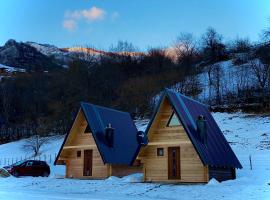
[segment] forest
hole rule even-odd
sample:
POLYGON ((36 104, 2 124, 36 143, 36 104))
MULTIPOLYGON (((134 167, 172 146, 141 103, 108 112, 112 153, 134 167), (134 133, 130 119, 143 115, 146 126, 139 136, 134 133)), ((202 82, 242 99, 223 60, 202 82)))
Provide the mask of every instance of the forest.
POLYGON ((68 64, 67 69, 47 71, 33 70, 24 73, 19 73, 10 78, 2 79, 0 83, 0 143, 4 143, 33 135, 43 136, 67 133, 71 123, 82 101, 122 110, 131 113, 133 118, 148 118, 151 114, 156 102, 156 98, 165 87, 171 88, 193 98, 198 99, 202 89, 199 76, 202 72, 206 72, 208 77, 208 85, 214 90, 209 90, 209 98, 203 102, 216 108, 226 105, 251 105, 259 103, 255 110, 260 111, 269 109, 270 91, 270 29, 262 32, 261 41, 255 43, 246 38, 238 38, 226 42, 220 33, 210 26, 200 38, 196 38, 190 33, 181 33, 173 43, 174 55, 169 55, 165 47, 151 47, 147 51, 132 57, 128 52, 140 51, 135 45, 126 41, 121 41, 110 47, 111 56, 97 56, 85 53, 68 64), (240 87, 236 93, 228 93, 224 95, 221 91, 222 70, 218 62, 232 59, 236 67, 244 63, 249 62, 249 71, 239 74, 239 85, 245 76, 253 76, 256 83, 251 87, 240 87))

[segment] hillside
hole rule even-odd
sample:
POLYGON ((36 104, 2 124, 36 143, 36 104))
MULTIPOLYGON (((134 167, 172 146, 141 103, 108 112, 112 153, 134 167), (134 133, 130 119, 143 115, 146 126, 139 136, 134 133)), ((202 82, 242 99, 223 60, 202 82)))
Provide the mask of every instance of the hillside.
MULTIPOLYGON (((59 179, 64 173, 64 167, 54 167, 51 162, 52 175, 48 178, 15 178, 11 177, 4 179, 0 179, 0 199, 17 198, 24 192, 24 197, 28 199, 44 198, 49 199, 98 199, 102 198, 111 199, 168 199, 173 200, 180 199, 193 199, 198 200, 207 199, 220 200, 218 199, 231 200, 240 200, 244 199, 249 200, 258 200, 256 199, 266 200, 270 198, 270 189, 269 191, 270 177, 269 169, 270 161, 270 134, 269 130, 270 122, 270 117, 261 115, 250 115, 242 113, 213 113, 214 117, 217 121, 224 134, 243 166, 243 169, 237 171, 237 179, 219 183, 212 179, 207 185, 177 185, 142 183, 131 183, 139 180, 140 176, 139 174, 122 178, 111 177, 105 180, 85 180, 59 179), (252 170, 250 169, 249 156, 251 156, 252 166, 252 170)), ((0 159, 3 167, 3 159, 13 157, 25 157, 25 153, 21 148, 25 140, 0 145, 0 159)), ((44 159, 44 155, 53 154, 57 153, 63 139, 54 137, 42 150, 41 159, 44 159)), ((138 128, 142 130, 145 129, 146 121, 136 121, 138 128)))
MULTIPOLYGON (((48 132, 65 134, 74 115, 81 101, 89 102, 129 112, 135 118, 146 118, 150 116, 160 93, 165 87, 170 88, 212 106, 217 111, 224 110, 229 111, 243 110, 248 112, 265 113, 269 112, 270 106, 270 58, 270 46, 268 42, 258 45, 252 45, 245 41, 241 41, 228 47, 217 38, 211 38, 216 41, 210 47, 207 43, 198 49, 188 43, 185 47, 185 40, 170 48, 152 48, 142 54, 129 42, 120 42, 109 51, 103 51, 88 47, 75 47, 59 48, 52 45, 32 42, 17 42, 13 40, 8 41, 0 50, 0 62, 1 66, 0 73, 0 132, 0 143, 5 143, 32 135, 36 132, 41 135, 47 134, 48 132)), ((209 29, 206 34, 210 34, 214 31, 209 29)))
POLYGON ((125 54, 134 57, 143 55, 143 53, 137 52, 108 52, 88 47, 76 47, 59 48, 53 45, 47 44, 41 44, 34 42, 18 42, 12 39, 11 39, 6 42, 4 46, 0 47, 0 64, 11 66, 24 69, 31 71, 37 71, 35 70, 44 71, 55 71, 67 66, 71 62, 78 59, 82 60, 97 59, 101 56, 106 56, 111 57, 119 54, 120 55, 125 54))
POLYGON ((28 70, 34 70, 38 71, 43 70, 54 70, 58 68, 59 66, 54 60, 44 55, 37 50, 33 47, 24 43, 20 42, 21 43, 14 41, 16 40, 8 40, 5 44, 4 46, 0 47, 0 63, 8 66, 12 66, 28 70))

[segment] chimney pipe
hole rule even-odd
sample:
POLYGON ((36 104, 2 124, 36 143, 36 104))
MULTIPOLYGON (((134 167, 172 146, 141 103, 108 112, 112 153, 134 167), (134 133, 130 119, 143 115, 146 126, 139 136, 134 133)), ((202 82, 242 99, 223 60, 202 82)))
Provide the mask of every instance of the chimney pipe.
POLYGON ((196 125, 197 123, 197 129, 199 136, 200 139, 202 143, 206 144, 207 142, 207 133, 206 120, 204 116, 203 115, 199 115, 197 119, 196 125))
POLYGON ((109 123, 106 127, 104 131, 105 133, 105 140, 107 144, 109 147, 113 147, 114 139, 114 128, 111 127, 113 126, 109 123))

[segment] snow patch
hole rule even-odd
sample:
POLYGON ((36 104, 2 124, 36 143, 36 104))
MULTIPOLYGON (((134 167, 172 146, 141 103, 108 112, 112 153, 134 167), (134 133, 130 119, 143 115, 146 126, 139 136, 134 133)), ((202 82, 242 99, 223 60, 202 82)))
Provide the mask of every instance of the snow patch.
POLYGON ((8 73, 17 72, 26 72, 26 70, 25 69, 13 67, 2 64, 0 64, 0 69, 2 69, 6 72, 8 73))
POLYGON ((207 185, 219 185, 220 183, 214 178, 212 178, 208 183, 207 185))

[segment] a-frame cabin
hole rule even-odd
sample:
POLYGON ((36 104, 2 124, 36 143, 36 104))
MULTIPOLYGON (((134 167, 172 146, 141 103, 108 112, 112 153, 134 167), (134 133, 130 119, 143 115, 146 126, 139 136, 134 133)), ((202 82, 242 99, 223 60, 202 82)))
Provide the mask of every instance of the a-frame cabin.
POLYGON ((55 161, 55 165, 66 165, 66 177, 69 178, 104 179, 110 176, 119 176, 119 177, 138 172, 142 172, 142 168, 135 158, 140 146, 137 140, 137 129, 130 116, 128 113, 86 103, 81 103, 80 108, 69 132, 66 136, 55 161))
POLYGON ((211 178, 215 178, 220 181, 236 178, 235 168, 243 168, 229 145, 211 114, 207 106, 201 103, 166 88, 156 108, 153 116, 147 128, 145 133, 148 137, 149 143, 145 146, 141 147, 138 157, 143 164, 144 181, 149 182, 172 182, 195 183, 207 183, 211 178))

